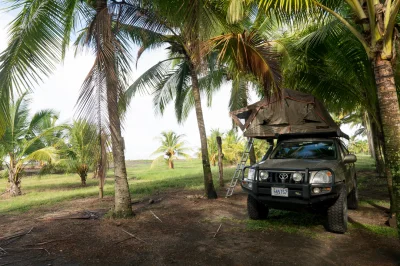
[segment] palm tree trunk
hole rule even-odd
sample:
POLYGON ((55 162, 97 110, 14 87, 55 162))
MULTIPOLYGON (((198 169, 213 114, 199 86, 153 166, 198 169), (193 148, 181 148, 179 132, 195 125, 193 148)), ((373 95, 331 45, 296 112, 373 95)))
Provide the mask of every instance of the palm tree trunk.
POLYGON ((377 88, 377 92, 379 104, 379 108, 382 125, 384 140, 384 149, 385 164, 387 168, 387 173, 389 192, 391 188, 394 196, 394 201, 391 208, 396 214, 398 231, 400 232, 400 134, 400 112, 394 77, 393 67, 390 61, 382 59, 380 53, 376 53, 374 60, 374 71, 377 88))
POLYGON ((18 196, 22 195, 21 189, 20 186, 20 182, 18 174, 15 168, 14 167, 10 167, 9 170, 9 174, 10 192, 11 196, 18 196))
POLYGON ((374 157, 376 164, 376 169, 379 177, 383 177, 385 172, 384 157, 383 159, 382 150, 382 142, 381 129, 377 128, 379 127, 377 123, 373 121, 370 121, 371 134, 371 138, 373 143, 374 149, 374 157))
POLYGON ((107 12, 108 16, 101 17, 108 20, 107 23, 102 23, 103 26, 107 24, 107 28, 103 28, 99 29, 99 33, 103 35, 97 38, 98 52, 103 54, 106 58, 106 64, 105 68, 106 74, 106 78, 107 104, 111 137, 112 148, 114 163, 115 189, 114 216, 117 217, 127 217, 133 215, 131 204, 131 199, 130 195, 125 162, 123 138, 121 132, 121 123, 118 105, 119 93, 118 75, 115 68, 115 58, 113 48, 115 46, 112 35, 114 34, 111 30, 111 17, 107 9, 107 0, 97 0, 96 12, 100 15, 100 12, 107 12))
POLYGON ((100 130, 100 158, 98 166, 97 171, 99 182, 99 199, 103 198, 104 192, 104 186, 107 168, 107 162, 106 143, 106 138, 104 134, 103 135, 102 130, 100 130))
MULTIPOLYGON (((254 148, 254 141, 253 144, 249 152, 250 164, 251 165, 257 164, 256 163, 257 161, 254 148)), ((249 106, 248 105, 247 97, 244 97, 243 100, 243 107, 249 106)), ((245 91, 246 89, 246 96, 249 95, 249 91, 248 84, 246 81, 245 91)), ((264 93, 266 93, 265 91, 264 93)))
POLYGON ((88 170, 89 170, 87 165, 85 164, 80 164, 77 169, 77 172, 81 179, 81 184, 82 186, 86 186, 86 181, 88 170))
POLYGON ((222 138, 219 136, 217 136, 218 154, 218 159, 219 177, 219 183, 220 187, 224 187, 223 170, 223 160, 222 143, 222 138))
MULTIPOLYGON (((374 158, 376 166, 376 170, 379 177, 383 177, 385 170, 384 166, 384 162, 381 147, 381 138, 382 140, 381 133, 382 129, 380 128, 380 124, 377 123, 367 111, 366 113, 366 117, 368 129, 367 132, 368 141, 371 148, 370 147, 371 156, 374 158)), ((375 117, 379 117, 379 112, 377 112, 375 117)))
POLYGON ((370 118, 369 113, 366 111, 364 114, 365 123, 366 133, 368 145, 369 153, 371 157, 375 160, 376 160, 376 156, 375 147, 373 139, 372 130, 372 122, 370 118))
POLYGON ((169 162, 169 169, 174 169, 174 165, 172 160, 167 161, 169 162))
POLYGON ((207 139, 204 121, 202 110, 200 93, 197 74, 196 69, 193 63, 190 63, 190 67, 193 93, 195 104, 195 108, 197 120, 200 136, 201 145, 202 161, 204 177, 205 194, 206 194, 208 199, 217 199, 217 194, 214 187, 212 176, 211 168, 209 160, 208 153, 207 139))
POLYGON ((114 215, 118 217, 125 217, 133 215, 131 204, 131 199, 130 195, 126 169, 125 160, 123 140, 121 133, 121 125, 119 113, 118 108, 118 98, 117 91, 118 89, 110 84, 107 84, 107 93, 108 109, 110 128, 111 136, 112 148, 114 163, 115 189, 114 215))
POLYGON ((131 204, 131 199, 130 195, 125 162, 124 147, 123 140, 121 132, 121 125, 119 112, 118 107, 118 88, 109 83, 112 82, 107 82, 107 93, 108 111, 110 127, 111 136, 112 148, 114 163, 115 189, 114 215, 118 217, 125 217, 133 215, 131 204))
POLYGON ((83 174, 80 176, 81 180, 81 184, 82 186, 86 186, 86 174, 83 174))

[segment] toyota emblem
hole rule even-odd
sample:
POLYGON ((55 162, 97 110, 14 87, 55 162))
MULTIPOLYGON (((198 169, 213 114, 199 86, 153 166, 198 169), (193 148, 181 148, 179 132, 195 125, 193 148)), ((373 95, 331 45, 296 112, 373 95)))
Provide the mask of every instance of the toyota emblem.
POLYGON ((279 177, 281 180, 285 180, 290 176, 286 173, 281 173, 280 172, 279 177))

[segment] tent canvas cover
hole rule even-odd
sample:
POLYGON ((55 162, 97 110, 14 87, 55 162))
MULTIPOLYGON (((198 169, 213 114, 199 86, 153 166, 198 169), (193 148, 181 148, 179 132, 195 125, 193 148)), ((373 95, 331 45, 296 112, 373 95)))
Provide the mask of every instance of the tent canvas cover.
POLYGON ((280 93, 273 94, 270 98, 262 100, 253 104, 230 113, 231 117, 235 122, 244 132, 245 137, 265 139, 282 137, 287 136, 315 136, 338 137, 344 137, 348 139, 349 137, 341 131, 321 102, 316 99, 313 95, 289 89, 282 89, 280 93))

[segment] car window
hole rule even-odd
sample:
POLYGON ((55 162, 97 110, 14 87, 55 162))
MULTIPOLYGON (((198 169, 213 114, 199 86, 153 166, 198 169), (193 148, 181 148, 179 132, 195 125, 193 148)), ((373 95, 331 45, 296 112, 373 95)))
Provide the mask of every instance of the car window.
POLYGON ((342 142, 341 143, 340 141, 339 146, 340 151, 342 160, 345 156, 345 155, 349 154, 349 151, 347 150, 342 142))
POLYGON ((336 147, 333 141, 288 141, 286 142, 281 142, 276 149, 272 157, 274 159, 325 159, 332 160, 337 158, 337 154, 336 147))

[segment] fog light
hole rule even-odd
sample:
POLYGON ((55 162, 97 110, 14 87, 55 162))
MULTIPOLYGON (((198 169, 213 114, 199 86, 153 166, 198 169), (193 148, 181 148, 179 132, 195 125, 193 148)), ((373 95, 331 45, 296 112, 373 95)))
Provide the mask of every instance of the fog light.
POLYGON ((321 189, 316 187, 317 188, 313 188, 313 193, 315 194, 319 194, 321 191, 321 189))
POLYGON ((268 179, 269 175, 268 171, 262 170, 260 170, 259 173, 260 178, 262 181, 266 181, 268 179))
POLYGON ((293 175, 293 180, 296 182, 300 182, 302 179, 302 174, 298 172, 295 172, 293 175))

